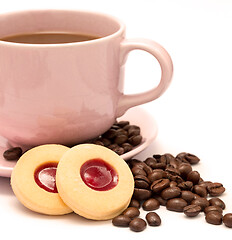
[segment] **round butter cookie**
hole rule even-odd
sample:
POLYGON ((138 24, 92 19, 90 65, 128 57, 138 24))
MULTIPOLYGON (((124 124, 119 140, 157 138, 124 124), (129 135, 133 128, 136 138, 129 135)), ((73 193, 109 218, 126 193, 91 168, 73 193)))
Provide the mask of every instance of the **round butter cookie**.
POLYGON ((96 220, 103 220, 110 219, 120 214, 128 206, 134 190, 134 181, 133 176, 126 162, 121 157, 111 150, 105 147, 93 144, 81 144, 69 149, 62 157, 57 168, 56 180, 58 191, 64 202, 76 213, 86 218, 96 220))
POLYGON ((56 187, 56 183, 55 179, 57 166, 59 161, 63 154, 69 150, 69 148, 62 145, 50 144, 46 144, 31 149, 24 153, 21 157, 17 162, 12 172, 11 179, 11 184, 13 191, 20 202, 26 207, 36 212, 51 215, 61 215, 66 214, 72 212, 72 211, 62 200, 59 195, 56 187))

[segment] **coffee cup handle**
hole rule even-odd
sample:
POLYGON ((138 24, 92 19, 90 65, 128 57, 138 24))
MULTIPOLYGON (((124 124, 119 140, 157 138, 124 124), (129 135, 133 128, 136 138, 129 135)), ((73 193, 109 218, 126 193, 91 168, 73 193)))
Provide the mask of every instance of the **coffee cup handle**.
POLYGON ((146 39, 132 39, 130 40, 126 40, 122 41, 121 45, 120 62, 121 66, 126 63, 126 58, 129 52, 133 50, 143 50, 153 55, 158 61, 160 65, 161 69, 161 78, 159 84, 154 88, 145 92, 134 94, 126 95, 122 93, 122 94, 119 100, 117 108, 116 117, 123 115, 129 108, 149 102, 154 100, 161 96, 165 91, 168 87, 171 81, 173 73, 173 66, 171 58, 166 50, 160 45, 154 41, 146 39))

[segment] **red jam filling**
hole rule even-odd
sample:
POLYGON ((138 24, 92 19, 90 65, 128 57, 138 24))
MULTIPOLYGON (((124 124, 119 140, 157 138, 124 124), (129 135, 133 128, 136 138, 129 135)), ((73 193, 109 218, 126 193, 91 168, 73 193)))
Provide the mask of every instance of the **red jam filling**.
POLYGON ((38 186, 47 191, 53 193, 58 193, 56 185, 56 177, 57 163, 51 162, 50 162, 39 166, 35 171, 34 174, 34 179, 38 186))
POLYGON ((87 161, 81 166, 80 173, 82 179, 87 186, 95 190, 100 191, 105 191, 109 190, 113 188, 117 185, 118 181, 118 175, 114 168, 106 162, 101 159, 92 159, 87 161))

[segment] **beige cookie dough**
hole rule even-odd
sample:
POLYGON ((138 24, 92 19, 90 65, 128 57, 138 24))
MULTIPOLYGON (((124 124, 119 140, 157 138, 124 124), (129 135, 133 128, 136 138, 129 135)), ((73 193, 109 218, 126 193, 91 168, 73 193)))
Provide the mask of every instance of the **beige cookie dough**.
POLYGON ((58 191, 64 202, 78 214, 86 218, 96 220, 103 220, 110 219, 120 214, 128 206, 134 190, 134 181, 133 176, 126 162, 118 155, 111 150, 102 146, 91 144, 82 144, 74 147, 67 151, 62 157, 58 165, 56 176, 56 180, 58 191), (116 186, 109 190, 103 191, 94 190, 87 185, 82 179, 80 172, 80 170, 83 164, 92 159, 100 159, 112 166, 118 175, 118 181, 116 186))
POLYGON ((61 145, 51 144, 46 144, 31 149, 24 153, 20 159, 17 162, 12 172, 11 179, 11 184, 13 191, 20 202, 26 207, 36 212, 51 215, 60 215, 67 214, 73 211, 63 202, 58 193, 49 192, 38 186, 39 185, 35 182, 34 173, 37 168, 44 164, 49 163, 58 163, 60 159, 69 148, 61 145))

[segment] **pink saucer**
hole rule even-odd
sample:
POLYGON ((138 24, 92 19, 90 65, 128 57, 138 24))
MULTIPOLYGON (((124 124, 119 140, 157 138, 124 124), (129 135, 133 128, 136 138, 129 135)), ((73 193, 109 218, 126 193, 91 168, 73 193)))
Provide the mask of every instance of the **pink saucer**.
MULTIPOLYGON (((131 151, 120 156, 125 160, 127 160, 133 157, 137 154, 139 153, 151 144, 157 136, 157 125, 152 115, 147 112, 147 111, 140 107, 135 107, 130 109, 121 117, 117 119, 120 121, 121 120, 126 120, 130 122, 130 124, 132 124, 140 126, 141 130, 141 134, 143 137, 142 143, 136 147, 131 151)), ((10 177, 11 175, 12 170, 16 163, 15 161, 6 161, 3 156, 4 151, 11 147, 7 140, 1 136, 0 137, 0 176, 6 177, 10 177)))

